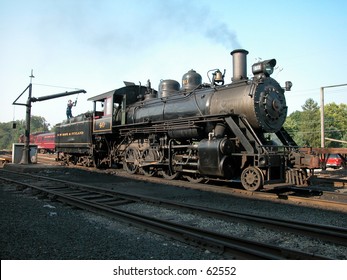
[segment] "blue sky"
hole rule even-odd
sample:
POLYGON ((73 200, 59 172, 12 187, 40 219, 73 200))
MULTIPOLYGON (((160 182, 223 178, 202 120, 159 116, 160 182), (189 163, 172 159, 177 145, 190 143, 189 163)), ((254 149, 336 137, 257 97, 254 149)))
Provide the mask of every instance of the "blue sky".
MULTIPOLYGON (((213 68, 226 69, 226 81, 230 82, 232 71, 231 51, 236 48, 248 49, 248 75, 251 76, 251 65, 259 59, 276 58, 278 67, 273 75, 283 86, 285 81, 290 80, 293 84, 292 91, 286 93, 289 113, 299 109, 309 97, 320 103, 320 87, 347 83, 347 76, 344 72, 347 67, 347 0, 317 1, 294 1, 174 0, 131 0, 127 1, 109 0, 0 0, 0 54, 1 70, 0 81, 1 99, 0 122, 7 122, 16 119, 25 119, 25 107, 11 105, 30 82, 30 70, 34 70, 33 96, 38 97, 81 88, 88 92, 78 95, 78 105, 72 109, 75 115, 91 110, 93 105, 86 100, 92 96, 124 86, 123 80, 145 84, 149 78, 156 89, 161 79, 174 79, 180 82, 184 73, 192 68, 202 75, 204 82, 208 82, 206 73, 213 68)), ((77 95, 33 103, 32 114, 42 116, 53 126, 66 118, 65 110, 68 99, 76 100, 77 95)), ((325 102, 347 103, 347 87, 325 89, 325 102)))

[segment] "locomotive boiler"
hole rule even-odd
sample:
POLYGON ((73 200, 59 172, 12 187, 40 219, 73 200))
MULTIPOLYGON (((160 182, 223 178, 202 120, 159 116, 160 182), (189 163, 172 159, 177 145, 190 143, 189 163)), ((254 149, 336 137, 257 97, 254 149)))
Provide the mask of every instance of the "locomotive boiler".
MULTIPOLYGON (((233 74, 231 83, 225 84, 223 73, 217 69, 209 71, 209 83, 203 83, 201 75, 192 69, 182 76, 182 86, 177 81, 168 79, 160 82, 158 90, 152 89, 149 80, 147 86, 136 85, 126 81, 126 86, 91 98, 94 104, 93 115, 90 120, 84 122, 91 139, 88 151, 81 154, 70 136, 68 145, 77 149, 65 151, 66 158, 73 158, 100 166, 105 165, 111 167, 121 165, 129 173, 140 172, 148 176, 161 175, 169 180, 181 176, 193 182, 208 180, 240 181, 245 189, 253 191, 275 182, 287 182, 302 186, 307 180, 307 170, 318 166, 318 158, 298 151, 295 143, 283 128, 287 113, 285 91, 290 90, 291 82, 286 82, 284 89, 271 75, 276 64, 276 59, 265 60, 252 65, 253 78, 247 77, 247 50, 239 49, 231 52, 233 60, 233 74)), ((61 133, 60 143, 63 147, 66 140, 61 133)), ((73 131, 73 119, 70 124, 63 124, 65 130, 71 125, 73 131)), ((78 132, 71 131, 71 135, 78 132)))
POLYGON ((231 53, 233 56, 234 73, 231 84, 223 87, 215 87, 219 80, 222 83, 223 79, 219 70, 214 73, 214 77, 218 75, 213 81, 213 85, 203 85, 201 76, 193 70, 188 71, 182 78, 182 87, 180 91, 179 87, 179 83, 171 80, 163 80, 159 85, 159 96, 154 100, 149 101, 142 104, 135 104, 128 116, 128 123, 149 121, 160 121, 197 116, 214 115, 243 115, 254 129, 269 132, 277 132, 282 126, 286 118, 287 112, 287 108, 284 93, 284 89, 273 79, 269 77, 276 63, 274 59, 253 65, 253 73, 255 76, 253 80, 247 79, 246 66, 246 56, 248 52, 244 50, 236 50, 231 53))

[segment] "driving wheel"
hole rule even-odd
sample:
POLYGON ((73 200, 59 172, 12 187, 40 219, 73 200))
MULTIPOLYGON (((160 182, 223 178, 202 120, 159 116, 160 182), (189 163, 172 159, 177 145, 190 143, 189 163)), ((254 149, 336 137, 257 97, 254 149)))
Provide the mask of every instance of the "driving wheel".
POLYGON ((157 170, 155 166, 151 165, 157 162, 159 158, 159 154, 158 151, 148 148, 142 152, 142 170, 145 176, 153 176, 156 172, 157 170))
POLYGON ((135 148, 130 147, 126 149, 124 159, 124 166, 126 171, 131 174, 135 174, 138 170, 139 166, 139 160, 140 156, 139 155, 139 151, 135 148))
POLYGON ((168 180, 173 180, 178 178, 180 174, 180 172, 176 172, 172 170, 168 169, 170 168, 167 168, 163 169, 161 173, 163 177, 164 178, 168 180))

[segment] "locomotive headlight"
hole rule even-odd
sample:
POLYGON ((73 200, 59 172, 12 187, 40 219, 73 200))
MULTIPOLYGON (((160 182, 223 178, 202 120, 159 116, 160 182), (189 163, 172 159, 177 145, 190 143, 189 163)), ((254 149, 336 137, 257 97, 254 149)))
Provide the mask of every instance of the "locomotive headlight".
POLYGON ((267 163, 267 159, 264 157, 260 157, 258 161, 259 162, 259 166, 265 166, 267 163))
POLYGON ((273 68, 270 64, 266 64, 265 67, 265 73, 269 75, 271 75, 273 73, 274 67, 273 68))
POLYGON ((252 72, 254 75, 263 74, 268 77, 272 74, 274 70, 274 66, 276 65, 276 60, 274 59, 269 59, 271 60, 267 60, 253 64, 252 67, 252 72))

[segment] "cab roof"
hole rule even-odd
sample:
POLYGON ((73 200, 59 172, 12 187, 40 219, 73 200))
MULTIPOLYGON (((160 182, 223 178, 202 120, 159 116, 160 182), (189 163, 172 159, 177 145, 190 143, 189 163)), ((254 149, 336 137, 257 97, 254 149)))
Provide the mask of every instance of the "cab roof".
POLYGON ((89 98, 88 101, 104 101, 104 99, 108 97, 113 96, 113 95, 116 91, 117 90, 112 90, 105 93, 101 94, 100 94, 96 96, 89 98))

